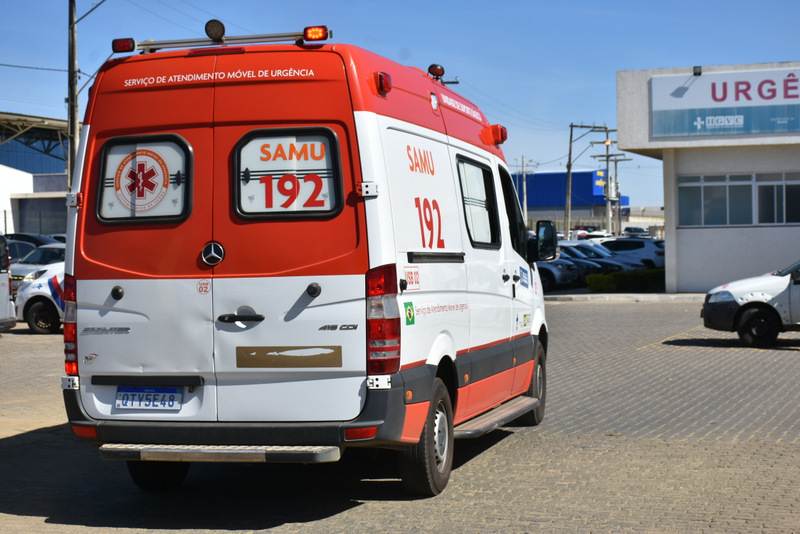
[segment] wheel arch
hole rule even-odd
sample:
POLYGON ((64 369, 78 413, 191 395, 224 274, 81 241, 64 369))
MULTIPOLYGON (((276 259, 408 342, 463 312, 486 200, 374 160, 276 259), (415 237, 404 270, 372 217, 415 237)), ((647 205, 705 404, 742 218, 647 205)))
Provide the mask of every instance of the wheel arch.
POLYGON ((51 299, 43 295, 35 295, 26 301, 23 310, 23 316, 24 320, 27 320, 27 316, 31 307, 35 304, 39 302, 44 302, 48 304, 54 308, 59 316, 59 320, 61 320, 61 315, 60 311, 57 306, 53 303, 51 299))
POLYGON ((777 320, 780 332, 784 332, 784 322, 780 312, 773 306, 767 302, 759 301, 752 301, 754 302, 749 302, 741 306, 736 312, 733 323, 734 332, 740 328, 742 319, 747 312, 754 309, 765 311, 772 314, 777 320))

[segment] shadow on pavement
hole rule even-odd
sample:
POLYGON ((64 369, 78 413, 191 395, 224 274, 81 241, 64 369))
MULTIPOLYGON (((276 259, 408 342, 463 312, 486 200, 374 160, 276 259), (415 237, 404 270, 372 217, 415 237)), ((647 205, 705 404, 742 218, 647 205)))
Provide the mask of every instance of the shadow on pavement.
MULTIPOLYGON (((32 431, 0 440, 0 513, 18 516, 42 517, 50 524, 111 528, 138 528, 158 530, 183 529, 268 529, 284 524, 305 523, 332 516, 359 506, 362 501, 399 501, 415 499, 405 492, 397 477, 393 451, 349 450, 342 461, 332 464, 302 465, 254 464, 193 464, 182 487, 174 492, 146 492, 137 488, 129 478, 125 462, 103 462, 95 447, 76 440, 67 424, 32 431)), ((510 434, 501 430, 479 439, 456 441, 453 478, 458 476, 457 470, 510 434)))

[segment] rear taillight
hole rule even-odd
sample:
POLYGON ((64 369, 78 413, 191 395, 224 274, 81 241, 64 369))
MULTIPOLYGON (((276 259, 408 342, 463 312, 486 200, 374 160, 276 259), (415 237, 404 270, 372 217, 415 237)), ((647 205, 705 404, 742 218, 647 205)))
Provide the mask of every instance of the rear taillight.
POLYGON ((396 269, 396 265, 386 265, 368 271, 366 278, 368 335, 367 342, 367 375, 382 375, 395 373, 399 371, 400 364, 401 318, 397 297, 398 285, 396 269))
POLYGON ((71 275, 67 274, 64 278, 64 285, 63 289, 64 293, 65 308, 63 325, 64 339, 65 365, 65 371, 68 376, 78 376, 77 344, 76 307, 76 279, 71 275))

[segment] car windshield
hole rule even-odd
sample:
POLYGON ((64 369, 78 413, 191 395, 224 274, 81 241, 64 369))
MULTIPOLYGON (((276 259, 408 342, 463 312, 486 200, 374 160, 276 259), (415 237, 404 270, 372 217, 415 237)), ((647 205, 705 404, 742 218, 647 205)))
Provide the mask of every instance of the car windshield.
POLYGON ((18 263, 27 264, 48 264, 60 261, 64 261, 65 257, 65 248, 40 247, 33 250, 18 263))
POLYGON ((600 246, 594 245, 578 245, 579 250, 589 257, 598 258, 609 258, 613 255, 604 248, 600 246))
POLYGON ((800 269, 800 261, 798 261, 786 268, 775 272, 774 275, 777 276, 784 276, 790 274, 795 271, 799 269, 800 269))
POLYGON ((562 251, 566 252, 566 255, 573 258, 582 259, 588 259, 588 257, 580 251, 574 247, 562 247, 562 251))

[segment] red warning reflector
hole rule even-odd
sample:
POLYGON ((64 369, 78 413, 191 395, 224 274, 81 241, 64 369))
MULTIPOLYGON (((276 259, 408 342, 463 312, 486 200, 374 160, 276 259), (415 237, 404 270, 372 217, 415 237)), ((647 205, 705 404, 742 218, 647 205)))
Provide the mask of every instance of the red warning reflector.
POLYGON ((377 434, 378 427, 367 427, 365 428, 351 428, 345 429, 345 438, 347 441, 362 440, 374 438, 377 434))
POLYGON ((91 439, 95 439, 98 437, 96 427, 88 427, 75 425, 71 425, 72 430, 75 435, 82 438, 91 439))
POLYGON ((497 124, 488 126, 482 129, 480 133, 480 137, 483 142, 488 145, 497 145, 501 144, 507 140, 507 129, 501 125, 497 124))
POLYGON ((383 96, 389 93, 392 89, 392 79, 390 74, 383 72, 379 72, 377 75, 377 89, 379 94, 383 96))
POLYGON ((131 52, 135 51, 136 47, 136 41, 132 38, 124 38, 122 39, 114 39, 112 42, 112 49, 114 53, 120 53, 131 52))
POLYGON ((304 28, 304 41, 317 41, 329 39, 331 37, 331 33, 327 26, 312 26, 304 28))

